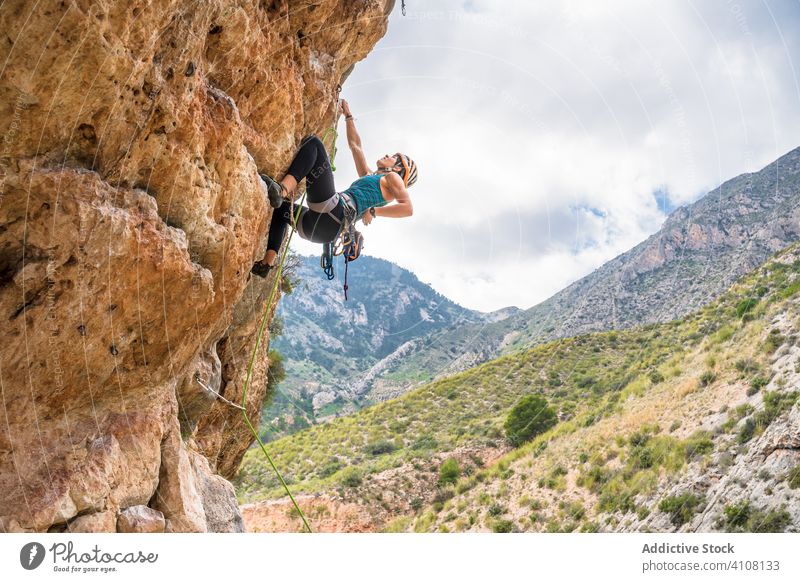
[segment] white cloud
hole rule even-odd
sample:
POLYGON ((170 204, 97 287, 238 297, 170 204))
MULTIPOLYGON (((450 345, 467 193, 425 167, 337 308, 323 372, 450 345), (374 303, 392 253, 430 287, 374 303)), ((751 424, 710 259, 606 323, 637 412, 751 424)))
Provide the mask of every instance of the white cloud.
MULTIPOLYGON (((797 3, 746 4, 713 2, 597 1, 516 3, 482 0, 466 3, 454 1, 408 3, 408 17, 394 11, 387 36, 349 78, 342 95, 350 101, 370 162, 386 152, 403 151, 418 160, 421 180, 411 190, 416 215, 408 220, 379 219, 364 230, 367 253, 399 263, 449 297, 466 306, 487 310, 513 304, 527 308, 653 233, 664 218, 652 193, 664 190, 672 203, 688 203, 730 177, 757 169, 796 146, 800 130, 800 92, 795 75, 800 7, 797 3)), ((355 176, 341 125, 336 181, 343 190, 355 176)), ((301 243, 302 251, 318 253, 319 246, 301 243)))

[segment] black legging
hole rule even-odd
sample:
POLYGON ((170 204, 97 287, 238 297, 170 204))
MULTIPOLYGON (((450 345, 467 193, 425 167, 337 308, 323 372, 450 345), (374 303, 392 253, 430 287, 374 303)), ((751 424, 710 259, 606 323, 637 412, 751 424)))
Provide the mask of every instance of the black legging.
MULTIPOLYGON (((299 182, 305 177, 308 205, 322 204, 331 199, 336 193, 330 162, 323 143, 317 136, 312 135, 304 139, 287 172, 299 182)), ((338 234, 340 225, 330 214, 341 220, 345 219, 342 204, 338 204, 328 213, 321 213, 305 207, 301 208, 298 223, 298 233, 302 238, 318 243, 332 242, 338 234)), ((278 252, 288 226, 297 210, 292 202, 285 200, 280 208, 275 209, 269 231, 267 249, 278 252)))

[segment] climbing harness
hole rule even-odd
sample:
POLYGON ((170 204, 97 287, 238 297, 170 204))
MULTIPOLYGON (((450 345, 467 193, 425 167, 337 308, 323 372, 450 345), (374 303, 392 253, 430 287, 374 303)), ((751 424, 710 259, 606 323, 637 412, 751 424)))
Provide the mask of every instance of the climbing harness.
POLYGON ((335 276, 334 265, 334 257, 343 256, 345 263, 345 276, 343 288, 345 300, 348 300, 347 292, 349 288, 347 281, 348 271, 348 264, 359 257, 363 246, 363 236, 355 227, 357 216, 355 204, 346 193, 336 193, 333 197, 322 203, 309 203, 309 208, 320 213, 326 213, 334 220, 340 224, 339 232, 333 242, 323 244, 323 249, 320 259, 320 265, 328 280, 333 280, 335 276), (344 214, 343 220, 340 220, 331 212, 341 204, 344 214))

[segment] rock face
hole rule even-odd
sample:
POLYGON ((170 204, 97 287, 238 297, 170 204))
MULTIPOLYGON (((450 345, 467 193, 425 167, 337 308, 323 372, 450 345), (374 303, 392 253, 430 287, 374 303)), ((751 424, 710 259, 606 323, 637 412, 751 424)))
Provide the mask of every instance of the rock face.
MULTIPOLYGON (((266 2, 213 0, 190 6, 178 1, 105 3, 84 1, 31 3, 11 0, 0 7, 0 26, 11 33, 0 44, 0 135, 0 335, 0 384, 4 403, 0 437, 0 531, 43 531, 69 528, 108 530, 115 518, 118 529, 128 508, 141 506, 163 515, 165 531, 241 531, 241 517, 231 490, 222 478, 232 476, 252 439, 239 411, 216 397, 240 402, 247 363, 264 310, 273 280, 250 279, 249 268, 262 251, 271 212, 257 177, 257 170, 278 175, 287 165, 301 137, 329 127, 335 115, 335 88, 384 33, 393 1, 383 0, 266 2)), ((265 391, 267 342, 258 353, 246 405, 249 416, 256 425, 265 391)))

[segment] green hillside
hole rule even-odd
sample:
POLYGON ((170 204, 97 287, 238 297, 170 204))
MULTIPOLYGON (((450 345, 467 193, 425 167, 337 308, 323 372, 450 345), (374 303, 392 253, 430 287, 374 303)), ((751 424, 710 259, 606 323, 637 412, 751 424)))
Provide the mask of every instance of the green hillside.
MULTIPOLYGON (((668 379, 683 376, 683 361, 700 349, 713 352, 759 334, 766 313, 782 308, 782 302, 796 294, 800 285, 796 246, 780 255, 793 258, 787 265, 779 258, 745 279, 711 305, 681 320, 624 331, 592 334, 547 343, 523 352, 503 357, 457 375, 430 384, 393 400, 273 442, 270 450, 295 492, 335 491, 370 480, 372 476, 392 467, 409 466, 423 467, 430 459, 463 447, 504 449, 503 423, 511 407, 526 393, 543 393, 559 413, 561 422, 532 446, 538 450, 554 437, 586 428, 617 414, 630 397, 642 394, 668 379)), ((238 477, 238 495, 244 503, 283 495, 273 474, 257 452, 248 453, 238 477)), ((721 362, 709 356, 705 369, 692 382, 711 383, 721 362)), ((753 378, 765 373, 765 363, 754 360, 743 368, 753 378)), ((676 446, 692 446, 680 441, 676 446)))

